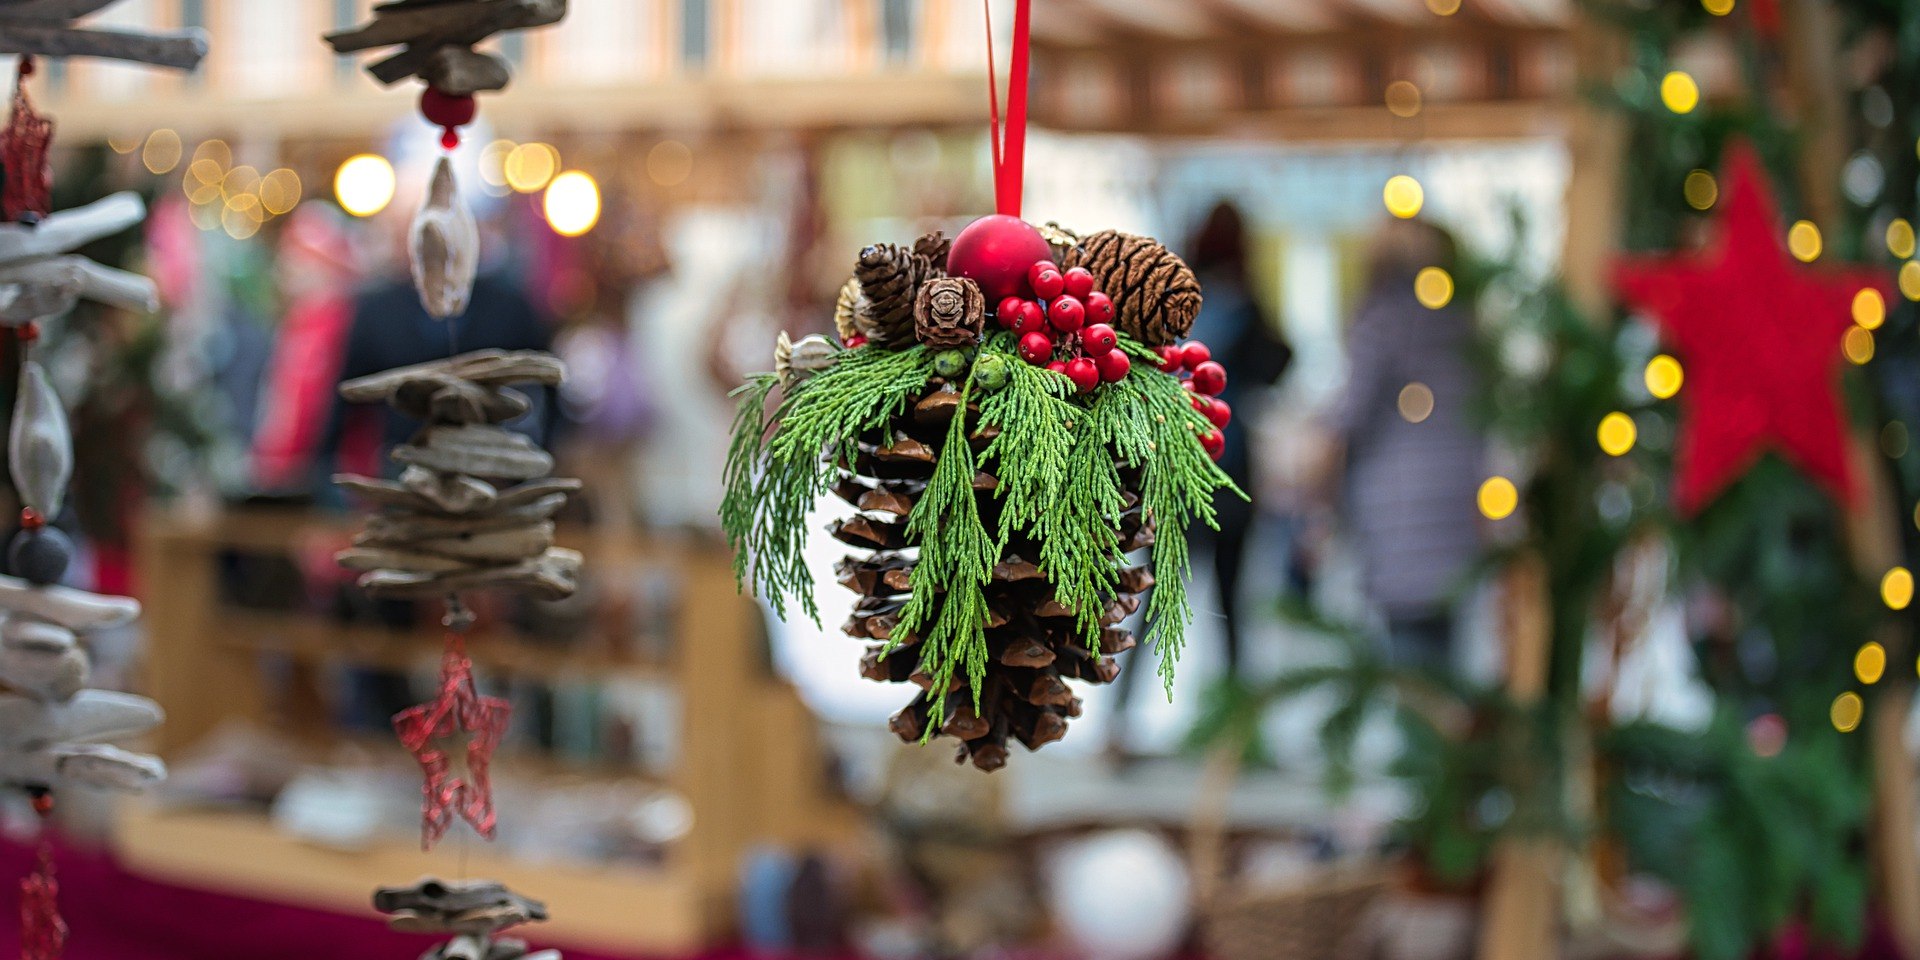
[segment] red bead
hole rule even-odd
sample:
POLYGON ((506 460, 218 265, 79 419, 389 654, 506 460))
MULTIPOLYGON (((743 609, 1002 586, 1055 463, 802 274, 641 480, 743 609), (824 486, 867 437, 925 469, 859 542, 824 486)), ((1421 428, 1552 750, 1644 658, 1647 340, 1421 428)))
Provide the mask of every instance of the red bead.
POLYGON ((950 275, 974 279, 987 299, 994 301, 1021 294, 1026 289, 1030 269, 1038 262, 1050 258, 1051 248, 1036 228, 1015 217, 998 214, 980 218, 965 228, 954 238, 949 252, 947 268, 950 275))
POLYGON ((1198 392, 1211 396, 1216 396, 1226 388, 1227 376, 1223 366, 1216 362, 1208 360, 1193 368, 1191 381, 1198 392))
POLYGON ((51 792, 42 790, 34 793, 31 799, 32 807, 37 814, 43 817, 51 816, 55 808, 55 801, 51 792))
POLYGON ((1180 348, 1181 364, 1188 370, 1193 370, 1211 359, 1211 351, 1205 344, 1198 341, 1190 341, 1180 348))
POLYGON ((1046 365, 1046 369, 1052 372, 1060 374, 1064 376, 1067 371, 1067 362, 1060 360, 1055 360, 1050 362, 1046 365))
POLYGON ((847 338, 845 342, 848 348, 856 348, 864 346, 869 341, 866 336, 860 334, 856 334, 847 338))
POLYGON ((430 124, 450 130, 471 123, 477 114, 477 102, 472 95, 448 95, 430 86, 423 91, 420 102, 420 112, 430 124))
POLYGON ((20 58, 17 69, 20 76, 25 77, 33 76, 36 72, 36 62, 33 56, 29 55, 25 55, 20 58))
POLYGON ((1033 293, 1042 300, 1050 300, 1061 295, 1065 287, 1065 280, 1056 264, 1049 261, 1042 261, 1033 265, 1029 272, 1028 279, 1033 293))
POLYGON ((1084 357, 1074 359, 1067 364, 1066 374, 1080 392, 1089 392, 1099 385, 1101 378, 1099 369, 1093 361, 1084 357))
POLYGON ((1019 343, 1019 352, 1022 358, 1034 365, 1044 365, 1052 355, 1054 345, 1052 339, 1040 332, 1030 332, 1023 335, 1019 343))
POLYGON ((1211 397, 1206 407, 1201 411, 1216 428, 1223 429, 1231 422, 1232 412, 1230 406, 1226 401, 1211 397))
POLYGON ((1048 319, 1053 327, 1062 332, 1071 332, 1081 329, 1085 321, 1085 308, 1080 300, 1070 295, 1063 295, 1049 302, 1047 313, 1048 319))
POLYGON ((1115 309, 1110 297, 1103 293, 1095 291, 1083 298, 1089 320, 1093 322, 1108 324, 1112 322, 1115 316, 1115 309))
POLYGON ((1162 372, 1174 373, 1180 370, 1183 365, 1182 352, 1180 347, 1170 345, 1166 345, 1155 348, 1161 359, 1159 368, 1162 372))
POLYGON ((1026 302, 1020 298, 1009 296, 1000 301, 995 311, 996 320, 1003 328, 1014 329, 1018 322, 1021 305, 1026 302))
POLYGON ((1081 330, 1081 342, 1086 353, 1096 358, 1112 353, 1118 345, 1118 336, 1112 327, 1104 323, 1090 323, 1081 330))
POLYGON ((1022 301, 1022 306, 1018 312, 1014 328, 1019 333, 1023 335, 1032 333, 1047 334, 1048 330, 1047 318, 1038 303, 1031 301, 1022 301))
POLYGON ((16 339, 23 343, 31 343, 37 341, 41 331, 38 323, 34 321, 29 321, 16 328, 16 339))
POLYGON ((22 508, 20 522, 22 528, 29 530, 39 529, 45 526, 46 520, 39 512, 30 508, 22 508))
POLYGON ((1093 293, 1095 288, 1095 279, 1089 270, 1083 267, 1073 267, 1066 271, 1064 278, 1066 292, 1070 295, 1083 300, 1093 293))
POLYGON ((440 141, 443 150, 451 152, 459 147, 460 143, 460 137, 456 129, 450 127, 443 129, 440 141))
POLYGON ((1093 360, 1102 380, 1111 383, 1118 382, 1126 378, 1131 369, 1131 360, 1124 351, 1113 350, 1102 355, 1096 356, 1093 360))
POLYGON ((1217 429, 1212 429, 1201 434, 1199 438, 1204 449, 1212 459, 1217 460, 1224 454, 1225 442, 1223 433, 1217 429))

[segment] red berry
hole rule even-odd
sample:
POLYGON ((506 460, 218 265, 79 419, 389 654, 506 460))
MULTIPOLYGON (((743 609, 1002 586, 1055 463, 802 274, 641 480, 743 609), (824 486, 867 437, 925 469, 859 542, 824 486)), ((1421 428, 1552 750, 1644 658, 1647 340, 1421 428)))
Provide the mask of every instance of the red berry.
POLYGON ((1067 294, 1083 300, 1093 293, 1095 288, 1095 279, 1089 270, 1083 267, 1075 267, 1065 271, 1064 280, 1067 294))
POLYGON ((1223 429, 1231 422, 1232 412, 1228 402, 1215 398, 1210 398, 1208 404, 1201 411, 1216 428, 1223 429))
POLYGON ((1100 292, 1091 292, 1084 299, 1087 315, 1090 321, 1104 324, 1111 323, 1115 315, 1115 309, 1110 297, 1100 292))
POLYGON ((450 129, 463 126, 472 122, 477 112, 477 103, 472 95, 448 95, 430 86, 423 91, 420 102, 421 114, 434 126, 450 129))
POLYGON ((1103 323, 1093 323, 1084 327, 1081 332, 1082 346, 1087 354, 1097 358, 1112 353, 1118 345, 1118 337, 1112 327, 1103 323))
POLYGON ((845 342, 848 348, 856 348, 864 346, 869 341, 866 336, 860 334, 856 334, 847 338, 845 342))
POLYGON ((1067 362, 1060 360, 1055 360, 1048 363, 1046 367, 1049 371, 1060 374, 1064 376, 1067 372, 1067 362))
POLYGON ((1001 300, 995 311, 996 320, 1003 328, 1012 329, 1017 325, 1022 304, 1027 302, 1018 297, 1011 296, 1001 300))
POLYGON ((1044 365, 1051 356, 1054 345, 1052 339, 1040 332, 1030 332, 1023 335, 1019 343, 1019 352, 1022 358, 1033 365, 1044 365))
POLYGON ((1095 357, 1093 361, 1098 369, 1101 379, 1109 383, 1123 381, 1131 369, 1131 360, 1124 351, 1114 350, 1095 357))
POLYGON ((1189 370, 1193 370, 1211 359, 1211 351, 1205 344, 1198 341, 1191 341, 1179 348, 1182 366, 1189 370))
POLYGON ((1080 300, 1070 295, 1063 295, 1051 301, 1048 307, 1048 319, 1054 327, 1062 332, 1072 332, 1080 329, 1085 321, 1085 308, 1080 300))
POLYGON ((1183 363, 1181 350, 1178 346, 1167 345, 1156 348, 1157 353, 1161 356, 1160 371, 1168 373, 1175 373, 1181 369, 1183 363))
POLYGON ((1039 304, 1032 301, 1023 301, 1017 313, 1014 329, 1022 335, 1033 333, 1048 334, 1047 319, 1039 304))
POLYGON ((1198 392, 1211 396, 1216 396, 1226 388, 1227 376, 1223 366, 1216 362, 1209 360, 1194 366, 1191 381, 1198 392))
POLYGON ((1217 429, 1212 429, 1201 434, 1199 438, 1202 445, 1210 457, 1216 460, 1220 459, 1224 452, 1225 441, 1223 433, 1217 429))
POLYGON ((1060 295, 1065 287, 1065 280, 1056 265, 1049 261, 1039 261, 1030 269, 1028 279, 1034 294, 1043 300, 1050 300, 1060 295))
POLYGON ((1072 360, 1067 365, 1066 374, 1080 392, 1089 392, 1099 385, 1101 378, 1099 369, 1093 361, 1083 356, 1072 360))

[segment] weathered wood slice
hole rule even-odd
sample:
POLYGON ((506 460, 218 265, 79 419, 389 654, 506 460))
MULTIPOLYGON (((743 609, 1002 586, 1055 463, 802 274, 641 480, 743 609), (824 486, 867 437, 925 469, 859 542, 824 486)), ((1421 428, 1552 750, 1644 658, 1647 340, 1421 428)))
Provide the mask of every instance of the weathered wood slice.
POLYGON ((85 651, 78 646, 73 633, 55 625, 12 616, 0 629, 0 678, 8 687, 37 699, 56 703, 68 701, 85 686, 90 672, 90 662, 85 651))
POLYGON ((443 556, 478 563, 509 563, 540 556, 553 545, 555 526, 551 521, 538 521, 515 526, 454 536, 397 542, 370 539, 363 533, 355 542, 370 546, 397 547, 431 555, 443 556))
POLYGON ((357 571, 372 571, 387 570, 399 573, 440 574, 471 570, 484 565, 456 558, 394 548, 356 546, 336 553, 336 561, 340 566, 357 571))
POLYGON ((418 75, 431 87, 450 95, 459 96, 505 89, 511 78, 511 69, 506 59, 496 54, 476 51, 469 47, 449 44, 435 48, 422 64, 418 75))
POLYGON ((570 494, 583 489, 583 482, 577 478, 555 477, 542 477, 501 490, 487 512, 514 510, 526 505, 543 502, 553 494, 570 494))
POLYGON ((36 586, 11 576, 0 576, 0 610, 25 615, 55 624, 79 633, 128 623, 139 615, 140 603, 132 598, 101 595, 59 586, 36 586))
POLYGON ((68 419, 62 402, 54 390, 42 365, 36 360, 28 359, 21 364, 18 391, 9 437, 8 448, 10 471, 23 505, 50 519, 59 515, 73 470, 73 454, 68 419))
POLYGON ((509 388, 479 384, 448 374, 424 374, 401 383, 391 393, 387 399, 395 409, 412 418, 435 423, 463 424, 505 422, 520 416, 530 409, 531 403, 523 394, 509 388))
POLYGON ((471 423, 467 425, 435 425, 427 427, 421 440, 395 448, 390 456, 396 461, 442 473, 472 477, 526 480, 544 476, 553 470, 553 457, 525 436, 497 426, 471 423))
POLYGON ((0 324, 15 326, 64 314, 77 304, 85 286, 85 276, 81 264, 84 258, 76 256, 54 256, 25 260, 0 267, 0 324))
MULTIPOLYGON (((165 780, 167 767, 157 757, 125 750, 106 744, 63 744, 47 751, 44 755, 49 763, 54 779, 69 784, 79 784, 101 789, 125 792, 140 792, 165 780)), ((22 780, 16 782, 50 785, 52 781, 22 780)), ((37 770, 30 776, 37 776, 37 770)))
POLYGON ((435 47, 451 44, 468 47, 497 32, 541 26, 560 21, 566 12, 566 0, 442 0, 430 3, 387 3, 375 7, 373 19, 360 26, 324 35, 337 54, 396 45, 435 47))
POLYGON ((146 217, 144 203, 136 192, 123 191, 83 206, 54 212, 35 225, 0 223, 0 264, 11 264, 34 257, 46 257, 67 253, 95 240, 120 232, 137 224, 146 217))
MULTIPOLYGON (((404 469, 399 477, 401 485, 429 501, 435 509, 445 513, 462 514, 476 513, 493 507, 498 501, 498 489, 492 484, 480 478, 459 473, 437 471, 423 466, 415 465, 404 469)), ((395 451, 397 460, 399 450, 410 449, 403 447, 395 451)))
POLYGON ((533 383, 549 386, 559 385, 565 378, 565 366, 557 357, 542 351, 511 351, 488 349, 462 354, 451 358, 392 369, 342 383, 339 388, 340 395, 349 402, 364 403, 385 401, 403 385, 417 377, 451 377, 484 386, 506 386, 523 383, 533 383))
POLYGON ((550 549, 541 557, 511 565, 483 567, 441 574, 418 574, 387 570, 377 570, 363 576, 359 582, 361 587, 376 595, 402 597, 430 596, 478 588, 501 588, 521 591, 540 599, 556 600, 565 598, 575 592, 582 559, 578 552, 556 547, 550 549))
POLYGON ((493 512, 458 516, 425 513, 408 510, 391 510, 370 516, 363 531, 370 541, 394 543, 480 533, 517 526, 548 519, 566 504, 566 495, 555 493, 519 507, 501 508, 497 500, 493 512))
POLYGON ((204 57, 208 48, 206 34, 197 30, 165 35, 106 29, 78 29, 70 26, 0 20, 0 53, 57 57, 86 56, 150 64, 185 70, 194 69, 204 57))

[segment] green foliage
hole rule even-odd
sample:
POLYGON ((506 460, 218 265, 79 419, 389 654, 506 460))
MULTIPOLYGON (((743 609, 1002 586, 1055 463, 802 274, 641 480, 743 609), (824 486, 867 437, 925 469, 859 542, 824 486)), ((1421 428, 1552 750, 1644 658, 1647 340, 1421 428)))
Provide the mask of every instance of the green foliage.
MULTIPOLYGON (((982 524, 972 483, 977 471, 968 439, 967 415, 952 418, 932 479, 910 514, 908 539, 920 544, 919 559, 911 574, 911 596, 901 615, 900 634, 925 636, 921 662, 934 674, 935 715, 942 717, 951 679, 964 667, 976 709, 988 655, 984 627, 988 612, 984 591, 1000 552, 982 524)), ((970 384, 961 391, 963 410, 972 393, 970 384)), ((930 739, 937 725, 928 725, 927 735, 930 739)))

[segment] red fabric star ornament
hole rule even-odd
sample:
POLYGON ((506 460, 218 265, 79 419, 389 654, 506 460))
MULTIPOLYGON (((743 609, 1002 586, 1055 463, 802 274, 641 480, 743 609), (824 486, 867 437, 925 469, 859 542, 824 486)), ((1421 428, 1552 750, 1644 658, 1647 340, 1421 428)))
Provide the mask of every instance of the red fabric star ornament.
POLYGON ((448 638, 437 698, 397 714, 393 722, 399 739, 419 762, 423 772, 422 849, 429 849, 443 837, 456 815, 468 822, 483 838, 492 839, 497 822, 488 772, 491 758, 504 736, 511 706, 503 699, 478 695, 471 673, 471 663, 457 634, 448 638), (457 776, 452 769, 452 757, 444 743, 465 737, 465 774, 457 776))
POLYGON ((44 217, 51 212, 51 171, 48 154, 53 132, 53 122, 35 110, 27 94, 24 81, 30 59, 22 59, 21 79, 17 80, 10 118, 0 132, 0 166, 4 167, 4 181, 0 185, 0 214, 6 221, 17 221, 27 212, 44 217))
POLYGON ((1751 148, 1738 143, 1728 149, 1719 204, 1703 251, 1652 257, 1624 257, 1614 263, 1613 283, 1626 303, 1655 319, 1686 373, 1676 454, 1675 505, 1684 516, 1697 514, 1768 451, 1777 451, 1846 504, 1854 495, 1837 377, 1854 298, 1864 287, 1889 292, 1880 273, 1860 268, 1817 270, 1800 265, 1787 251, 1771 188, 1751 148))
POLYGON ((55 876, 50 849, 42 845, 36 870, 20 882, 21 960, 60 960, 69 931, 58 907, 59 886, 55 876))

